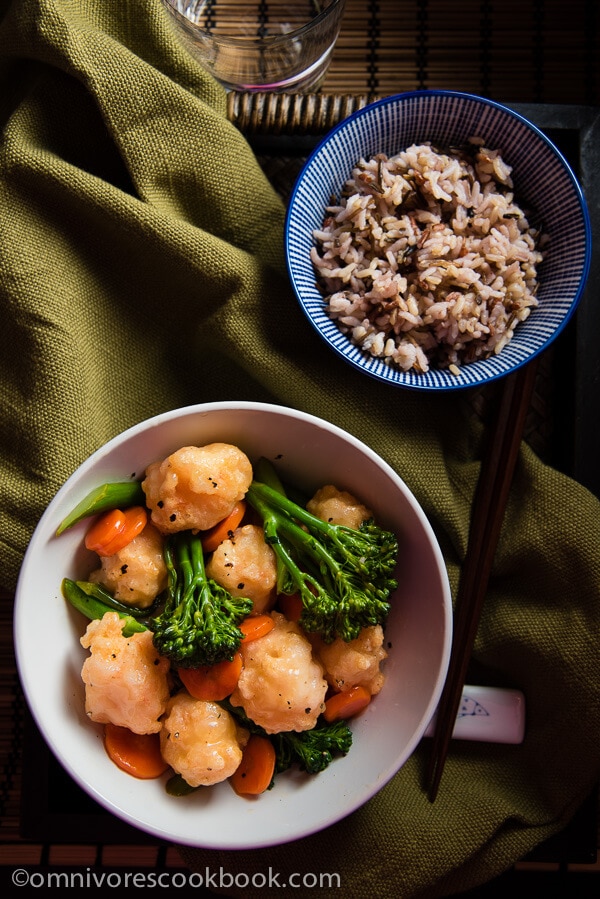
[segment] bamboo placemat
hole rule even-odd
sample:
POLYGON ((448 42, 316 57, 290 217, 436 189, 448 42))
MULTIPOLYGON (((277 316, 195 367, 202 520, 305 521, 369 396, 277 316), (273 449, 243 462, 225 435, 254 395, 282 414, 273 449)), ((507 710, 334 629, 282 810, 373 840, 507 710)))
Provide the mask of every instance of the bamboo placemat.
POLYGON ((504 102, 571 103, 598 104, 600 72, 597 62, 600 33, 600 12, 597 0, 572 0, 567 4, 560 0, 403 0, 347 0, 341 32, 323 91, 329 93, 346 93, 380 95, 425 88, 444 88, 474 92, 504 102))
POLYGON ((0 787, 0 842, 18 837, 19 831, 19 806, 21 779, 21 753, 24 713, 24 706, 15 663, 12 635, 12 615, 13 597, 4 591, 0 591, 0 770, 1 774, 0 787))
MULTIPOLYGON (((600 73, 596 60, 600 37, 600 15, 597 0, 572 0, 568 5, 561 0, 391 0, 346 0, 341 30, 322 92, 328 94, 364 94, 371 97, 427 88, 444 88, 477 93, 504 102, 569 103, 596 105, 599 97, 600 73)), ((254 15, 257 29, 278 17, 277 4, 261 3, 250 4, 218 3, 209 6, 211 26, 219 28, 221 7, 228 11, 223 27, 229 29, 239 8, 241 31, 247 28, 254 15)))

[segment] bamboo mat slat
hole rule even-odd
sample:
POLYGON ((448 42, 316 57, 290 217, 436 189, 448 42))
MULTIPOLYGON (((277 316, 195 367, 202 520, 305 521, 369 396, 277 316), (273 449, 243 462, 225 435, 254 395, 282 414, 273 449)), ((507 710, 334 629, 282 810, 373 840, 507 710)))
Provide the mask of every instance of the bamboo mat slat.
POLYGON ((575 0, 566 6, 561 0, 461 0, 457 3, 446 0, 381 0, 374 2, 347 1, 342 27, 329 72, 322 89, 325 93, 388 94, 422 88, 443 88, 478 92, 497 100, 508 102, 573 103, 597 104, 600 91, 600 68, 596 61, 600 44, 600 12, 597 0, 575 0))
MULTIPOLYGON (((347 0, 341 30, 322 92, 333 94, 340 93, 383 95, 424 88, 444 88, 474 92, 505 102, 572 103, 597 104, 599 95, 600 73, 596 60, 600 39, 600 17, 598 0, 573 0, 566 6, 562 0, 385 0, 347 0)), ((240 30, 257 29, 281 19, 279 0, 267 3, 210 3, 203 21, 217 32, 230 33, 238 18, 240 30)), ((295 27, 304 22, 312 4, 306 1, 292 8, 285 18, 295 27)))
POLYGON ((2 662, 0 669, 0 841, 19 839, 20 796, 21 792, 21 748, 23 732, 24 710, 24 703, 15 664, 12 634, 12 595, 4 591, 0 591, 0 658, 2 662))

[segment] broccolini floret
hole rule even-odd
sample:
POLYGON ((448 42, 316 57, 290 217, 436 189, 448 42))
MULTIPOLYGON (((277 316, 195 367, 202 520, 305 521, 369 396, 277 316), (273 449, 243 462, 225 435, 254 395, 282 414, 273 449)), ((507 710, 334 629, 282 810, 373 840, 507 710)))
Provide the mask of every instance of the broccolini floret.
POLYGON ((243 635, 238 625, 252 610, 252 601, 248 598, 234 596, 206 574, 200 537, 191 531, 183 531, 166 540, 164 555, 168 574, 168 584, 165 604, 161 614, 152 620, 153 642, 158 652, 179 668, 193 668, 211 665, 226 659, 231 660, 238 649, 243 635))
POLYGON ((247 493, 247 500, 262 518, 266 542, 274 549, 278 562, 278 592, 288 594, 299 593, 304 604, 300 623, 307 632, 317 633, 328 643, 339 637, 348 642, 356 638, 364 627, 385 623, 390 608, 389 597, 397 585, 394 575, 399 545, 394 534, 381 528, 371 519, 362 523, 358 529, 321 520, 271 486, 254 480, 247 493))
POLYGON ((283 732, 270 736, 276 752, 276 773, 281 773, 297 762, 300 770, 312 774, 320 773, 327 768, 335 756, 346 755, 350 750, 352 743, 352 733, 345 720, 328 723, 319 721, 313 729, 300 732, 283 732))
POLYGON ((230 700, 226 699, 218 703, 235 717, 239 724, 251 733, 266 737, 273 743, 276 755, 275 774, 281 773, 289 769, 292 765, 297 764, 300 770, 310 774, 317 774, 326 769, 336 756, 347 755, 352 745, 352 731, 344 720, 328 723, 320 717, 315 727, 309 730, 299 732, 293 731, 286 731, 273 734, 268 733, 248 717, 241 706, 233 706, 230 700))

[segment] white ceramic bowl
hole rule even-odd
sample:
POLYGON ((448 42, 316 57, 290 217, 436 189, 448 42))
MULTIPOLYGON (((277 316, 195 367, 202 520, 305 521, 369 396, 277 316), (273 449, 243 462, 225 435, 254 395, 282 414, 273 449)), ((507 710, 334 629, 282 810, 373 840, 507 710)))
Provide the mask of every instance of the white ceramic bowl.
POLYGON ((17 588, 15 612, 15 649, 24 692, 37 725, 53 753, 76 782, 105 809, 142 830, 170 842, 210 848, 239 849, 280 844, 323 829, 364 804, 388 782, 413 752, 435 711, 446 674, 451 640, 451 600, 445 565, 433 531, 417 501, 395 472, 363 443, 333 425, 309 415, 278 406, 253 403, 223 403, 194 406, 172 411, 136 425, 97 450, 67 481, 49 505, 34 532, 23 563, 17 588), (82 546, 85 521, 55 538, 57 524, 89 491, 100 484, 142 474, 148 464, 187 444, 201 445, 215 440, 236 443, 254 460, 263 455, 276 461, 284 477, 307 491, 329 482, 354 492, 375 511, 378 521, 397 532, 400 544, 400 580, 385 636, 393 647, 385 664, 387 679, 384 689, 353 724, 354 744, 348 755, 333 762, 324 773, 311 777, 290 772, 278 776, 275 787, 254 801, 241 800, 226 783, 177 799, 165 793, 165 777, 155 781, 138 780, 120 770, 108 759, 102 744, 102 728, 86 719, 81 667, 87 652, 78 644, 87 622, 63 600, 60 588, 62 577, 87 577, 92 558, 82 546))
POLYGON ((520 115, 506 107, 481 97, 452 91, 435 90, 406 93, 376 101, 346 118, 321 141, 301 171, 289 201, 285 236, 288 271, 303 313, 332 350, 354 367, 379 380, 404 387, 426 390, 451 390, 482 384, 514 371, 545 349, 560 334, 575 310, 587 279, 591 256, 591 227, 583 193, 569 164, 545 134, 520 115), (501 149, 504 160, 512 167, 516 201, 535 211, 535 220, 550 238, 538 275, 538 308, 517 328, 511 341, 498 355, 462 366, 458 375, 442 369, 430 369, 427 373, 405 372, 374 357, 352 344, 327 314, 310 257, 314 229, 321 229, 325 208, 340 191, 361 156, 368 158, 378 153, 397 154, 414 143, 429 141, 440 147, 460 146, 477 134, 490 149, 501 149))

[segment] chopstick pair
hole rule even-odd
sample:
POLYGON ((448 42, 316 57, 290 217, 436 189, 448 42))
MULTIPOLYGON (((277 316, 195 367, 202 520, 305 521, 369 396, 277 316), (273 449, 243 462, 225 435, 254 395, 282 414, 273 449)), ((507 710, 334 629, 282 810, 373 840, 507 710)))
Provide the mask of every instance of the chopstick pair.
POLYGON ((487 444, 473 501, 468 543, 455 602, 453 638, 448 672, 438 707, 436 724, 426 776, 429 799, 433 803, 437 795, 456 719, 500 533, 537 372, 537 360, 533 360, 514 373, 506 377, 502 385, 497 407, 487 439, 487 444))

